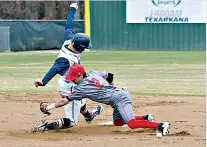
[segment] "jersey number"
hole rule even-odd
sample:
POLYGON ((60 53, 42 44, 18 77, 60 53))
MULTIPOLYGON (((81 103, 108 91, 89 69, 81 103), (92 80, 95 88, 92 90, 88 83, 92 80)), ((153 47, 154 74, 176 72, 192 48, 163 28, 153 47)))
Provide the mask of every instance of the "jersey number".
POLYGON ((89 81, 90 84, 94 84, 96 87, 101 88, 104 86, 102 85, 101 85, 99 81, 97 79, 93 78, 89 81))

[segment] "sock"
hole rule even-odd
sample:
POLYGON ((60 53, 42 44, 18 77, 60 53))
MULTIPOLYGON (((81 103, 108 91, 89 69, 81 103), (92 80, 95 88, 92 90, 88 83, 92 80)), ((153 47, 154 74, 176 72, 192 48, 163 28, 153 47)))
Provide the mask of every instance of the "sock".
POLYGON ((145 116, 135 116, 135 119, 138 120, 145 120, 144 117, 145 116))
POLYGON ((86 109, 86 104, 83 106, 82 106, 80 111, 82 115, 86 118, 92 118, 93 117, 91 113, 86 109))
POLYGON ((58 119, 57 121, 51 123, 46 126, 47 129, 52 130, 62 128, 66 128, 70 127, 70 119, 66 118, 60 118, 62 119, 58 119))
POLYGON ((80 111, 81 113, 87 111, 86 106, 86 104, 82 106, 80 111))
POLYGON ((139 128, 157 128, 159 125, 159 123, 154 122, 150 122, 146 120, 139 120, 133 119, 128 122, 128 126, 132 129, 139 128))
POLYGON ((86 118, 92 118, 93 117, 91 113, 87 110, 86 112, 81 112, 82 115, 86 118))
POLYGON ((125 121, 121 119, 119 120, 114 120, 113 122, 115 126, 122 126, 127 123, 123 122, 125 121))

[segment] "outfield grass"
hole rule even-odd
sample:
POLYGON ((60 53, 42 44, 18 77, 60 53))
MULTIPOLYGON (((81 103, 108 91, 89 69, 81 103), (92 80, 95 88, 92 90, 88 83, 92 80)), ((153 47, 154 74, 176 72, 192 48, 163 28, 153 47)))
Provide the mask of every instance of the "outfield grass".
MULTIPOLYGON (((118 87, 128 87, 129 91, 134 94, 149 95, 196 95, 205 96, 206 71, 205 52, 179 51, 107 51, 99 51, 97 52, 84 52, 82 55, 82 62, 86 67, 87 70, 98 70, 111 72, 115 74, 115 82, 118 87)), ((0 88, 0 92, 34 92, 57 91, 57 81, 60 76, 56 76, 46 87, 37 89, 32 85, 34 80, 43 76, 53 64, 56 58, 57 54, 51 53, 26 53, 4 53, 0 54, 0 77, 1 83, 0 88)))

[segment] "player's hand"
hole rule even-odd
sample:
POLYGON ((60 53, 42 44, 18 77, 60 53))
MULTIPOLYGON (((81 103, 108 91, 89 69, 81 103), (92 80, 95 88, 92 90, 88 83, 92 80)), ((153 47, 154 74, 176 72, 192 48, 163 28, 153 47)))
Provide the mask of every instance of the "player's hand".
POLYGON ((76 3, 71 3, 70 6, 71 7, 75 8, 77 11, 78 8, 78 4, 76 3))
POLYGON ((40 105, 40 111, 44 114, 50 115, 52 113, 48 112, 47 107, 47 106, 51 105, 45 102, 41 102, 40 105))
POLYGON ((43 84, 41 80, 35 80, 34 82, 34 86, 37 87, 39 86, 43 86, 43 84))

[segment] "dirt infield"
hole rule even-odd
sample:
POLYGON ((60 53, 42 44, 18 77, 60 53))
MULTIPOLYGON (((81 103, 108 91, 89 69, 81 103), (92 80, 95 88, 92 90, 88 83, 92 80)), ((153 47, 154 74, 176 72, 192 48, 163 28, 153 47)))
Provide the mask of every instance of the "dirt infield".
MULTIPOLYGON (((64 130, 54 131, 42 133, 28 133, 29 129, 40 122, 42 115, 39 110, 39 101, 44 100, 51 102, 56 100, 60 97, 58 93, 26 94, 6 94, 0 93, 0 108, 1 113, 0 122, 0 146, 4 147, 8 147, 12 146, 17 147, 30 147, 38 146, 36 147, 67 146, 79 147, 83 146, 96 147, 133 147, 176 147, 204 147, 206 143, 205 131, 206 127, 205 123, 206 105, 205 97, 167 97, 137 96, 133 96, 133 102, 134 110, 137 115, 141 115, 149 112, 154 114, 156 121, 168 121, 171 123, 170 134, 167 136, 157 140, 154 130, 146 129, 139 129, 131 130, 128 128, 109 126, 97 126, 98 123, 112 120, 112 109, 108 106, 104 105, 104 110, 101 116, 98 116, 96 120, 90 125, 86 123, 80 114, 80 123, 76 127, 64 130)), ((50 121, 60 117, 64 117, 64 113, 62 108, 51 111, 54 113, 47 119, 50 121)), ((88 101, 88 108, 91 109, 99 104, 88 101)))

